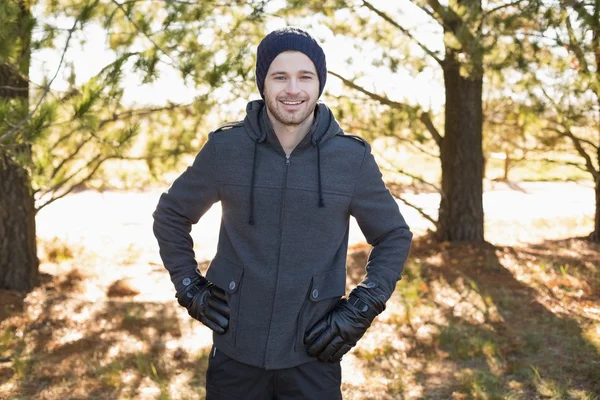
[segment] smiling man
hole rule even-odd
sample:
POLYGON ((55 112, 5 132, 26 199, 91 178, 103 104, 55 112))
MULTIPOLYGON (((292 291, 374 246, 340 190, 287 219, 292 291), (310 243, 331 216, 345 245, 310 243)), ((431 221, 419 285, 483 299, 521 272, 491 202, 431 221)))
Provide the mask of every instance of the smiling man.
POLYGON ((308 33, 296 28, 285 28, 268 34, 257 48, 256 81, 262 99, 248 102, 245 120, 224 126, 212 132, 192 164, 161 197, 154 214, 154 232, 159 244, 161 257, 175 287, 177 300, 191 316, 213 330, 213 346, 209 355, 206 382, 207 400, 228 399, 341 399, 341 359, 363 336, 377 315, 383 311, 400 277, 409 251, 412 235, 384 182, 367 142, 343 132, 328 107, 319 102, 327 77, 326 61, 322 48, 308 33), (216 254, 204 277, 197 269, 190 229, 213 204, 221 201, 222 218, 216 254), (363 281, 346 296, 346 261, 350 216, 354 216, 367 240, 372 246, 363 281))

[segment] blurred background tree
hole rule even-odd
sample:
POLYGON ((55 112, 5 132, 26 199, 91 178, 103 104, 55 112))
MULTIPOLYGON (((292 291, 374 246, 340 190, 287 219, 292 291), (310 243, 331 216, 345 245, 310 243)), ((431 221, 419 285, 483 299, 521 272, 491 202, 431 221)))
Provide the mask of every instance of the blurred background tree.
MULTIPOLYGON (((371 131, 387 121, 387 132, 404 140, 415 141, 429 148, 432 141, 437 149, 429 151, 433 155, 438 154, 441 167, 441 198, 437 220, 435 220, 438 240, 484 242, 483 189, 484 168, 483 137, 484 113, 483 104, 484 82, 486 74, 499 73, 522 59, 522 48, 514 38, 520 31, 536 28, 539 4, 531 1, 501 1, 453 0, 443 4, 436 0, 394 3, 346 0, 315 1, 291 0, 283 13, 308 16, 308 10, 320 14, 322 21, 336 34, 347 36, 366 48, 375 48, 372 64, 385 70, 391 77, 407 70, 416 75, 426 72, 432 76, 442 76, 445 96, 445 109, 439 121, 431 110, 384 89, 377 91, 360 82, 360 75, 353 77, 343 76, 335 71, 329 73, 342 80, 347 87, 361 94, 366 103, 378 103, 385 111, 373 114, 380 124, 366 124, 371 131), (417 7, 428 22, 407 20, 402 10, 407 7, 417 7), (434 34, 435 40, 423 39, 434 34)), ((349 112, 359 107, 351 106, 349 112)))
POLYGON ((29 68, 31 56, 31 45, 32 30, 35 23, 31 13, 30 4, 24 0, 10 0, 0 4, 0 99, 0 288, 4 287, 29 291, 38 281, 38 260, 36 254, 35 215, 33 193, 28 167, 31 166, 31 141, 42 134, 40 113, 52 113, 51 107, 44 107, 39 113, 29 112, 29 68), (16 134, 28 121, 32 129, 19 135, 16 134))
MULTIPOLYGON (((346 130, 371 140, 384 135, 393 148, 403 148, 440 164, 439 181, 420 165, 401 166, 383 159, 382 166, 391 168, 389 186, 395 195, 416 209, 434 225, 438 240, 484 242, 483 183, 486 168, 499 157, 504 164, 501 179, 508 180, 512 166, 523 162, 560 163, 580 168, 595 180, 597 207, 600 202, 600 104, 598 2, 498 0, 494 1, 467 0, 396 2, 349 0, 228 1, 178 0, 11 0, 0 3, 0 238, 0 288, 28 290, 38 281, 35 242, 35 212, 80 188, 140 188, 182 166, 201 147, 208 128, 238 117, 254 88, 255 47, 274 21, 327 32, 352 44, 354 50, 344 61, 345 68, 330 67, 329 72, 345 89, 336 93, 326 90, 325 98, 346 130), (127 100, 126 82, 134 77, 141 86, 174 74, 196 93, 192 101, 134 104, 127 100), (74 48, 86 49, 86 29, 101 30, 111 55, 90 79, 78 76, 75 59, 69 56, 74 48), (415 189, 440 192, 438 216, 431 215, 405 197, 407 179, 415 189), (60 60, 39 83, 30 81, 31 56, 51 49, 60 54, 60 60), (408 92, 402 84, 414 78, 423 85, 423 93, 408 92), (446 98, 437 104, 432 93, 441 90, 446 98), (53 83, 59 75, 66 84, 59 91, 53 83), (388 84, 377 86, 375 77, 386 77, 388 84)), ((600 214, 597 210, 594 232, 598 232, 600 214)))
POLYGON ((543 122, 538 141, 547 149, 559 146, 564 147, 571 158, 557 161, 567 163, 585 171, 594 183, 596 204, 595 208, 594 229, 590 236, 593 241, 600 244, 600 1, 566 1, 550 2, 544 5, 542 30, 537 33, 542 39, 545 46, 543 50, 527 54, 532 59, 522 81, 527 87, 531 103, 539 110, 538 117, 543 122))
POLYGON ((0 4, 0 162, 0 288, 28 290, 38 281, 38 264, 35 245, 35 212, 83 186, 101 188, 110 188, 111 162, 127 161, 142 162, 147 166, 144 182, 183 162, 180 155, 193 154, 201 147, 203 136, 197 135, 214 106, 233 101, 253 89, 253 82, 249 77, 254 64, 254 43, 264 35, 263 10, 266 1, 213 2, 209 1, 67 0, 10 0, 0 4), (124 78, 133 73, 137 75, 141 84, 152 83, 166 73, 179 75, 187 85, 195 88, 198 94, 191 103, 141 107, 124 102, 124 78), (105 31, 108 45, 114 57, 99 68, 99 74, 79 83, 73 61, 65 57, 73 46, 85 46, 84 30, 90 26, 100 27, 105 31), (41 84, 31 83, 29 67, 32 54, 56 47, 62 49, 60 64, 41 84), (68 88, 62 91, 53 90, 52 85, 56 77, 68 70, 68 88), (31 16, 34 6, 39 11, 39 21, 31 16))

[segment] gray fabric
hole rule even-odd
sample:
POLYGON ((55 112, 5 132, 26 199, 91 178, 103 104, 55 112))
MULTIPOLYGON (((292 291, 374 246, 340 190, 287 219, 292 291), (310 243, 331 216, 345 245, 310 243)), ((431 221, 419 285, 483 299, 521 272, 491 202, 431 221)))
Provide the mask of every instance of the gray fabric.
POLYGON ((331 309, 340 297, 345 295, 346 260, 350 214, 355 217, 368 242, 373 246, 366 269, 367 274, 362 284, 384 302, 389 299, 402 272, 412 237, 394 199, 386 188, 368 143, 343 133, 329 109, 320 103, 311 141, 303 140, 290 155, 290 165, 268 138, 260 117, 265 102, 258 100, 249 103, 243 124, 212 132, 192 164, 161 197, 154 213, 154 232, 159 244, 161 257, 176 289, 183 290, 185 278, 194 278, 196 263, 190 229, 215 202, 221 201, 222 217, 217 250, 205 277, 226 291, 231 310, 230 328, 224 335, 213 334, 213 341, 223 353, 240 362, 268 369, 290 368, 315 359, 307 354, 303 340, 304 332, 331 309), (250 186, 255 144, 257 140, 254 225, 248 224, 250 186), (321 138, 322 184, 326 207, 318 208, 317 154, 314 138, 321 138))

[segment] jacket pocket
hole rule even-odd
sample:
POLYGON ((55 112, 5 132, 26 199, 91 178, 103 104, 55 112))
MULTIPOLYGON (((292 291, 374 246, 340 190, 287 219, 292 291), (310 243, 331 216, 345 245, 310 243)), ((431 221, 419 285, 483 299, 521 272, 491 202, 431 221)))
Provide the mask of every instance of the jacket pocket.
POLYGON ((229 261, 220 256, 216 256, 211 262, 206 274, 205 278, 226 292, 227 302, 230 309, 229 329, 223 335, 224 341, 235 347, 236 330, 241 301, 241 292, 240 288, 243 280, 243 276, 244 268, 229 261))
POLYGON ((333 309, 341 297, 345 295, 346 273, 345 268, 327 271, 313 275, 310 283, 309 288, 297 318, 297 334, 295 346, 295 351, 305 348, 304 337, 306 331, 333 309))

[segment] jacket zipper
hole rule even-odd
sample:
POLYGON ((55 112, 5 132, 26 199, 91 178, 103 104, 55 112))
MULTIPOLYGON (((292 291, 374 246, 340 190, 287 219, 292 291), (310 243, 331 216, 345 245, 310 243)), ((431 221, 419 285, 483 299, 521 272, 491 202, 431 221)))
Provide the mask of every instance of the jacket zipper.
MULTIPOLYGON (((286 164, 284 180, 283 194, 281 203, 280 220, 280 228, 281 236, 283 236, 284 211, 286 199, 285 200, 286 195, 287 183, 287 177, 290 164, 290 156, 286 154, 286 164)), ((281 249, 281 245, 280 243, 280 247, 281 249)))
POLYGON ((286 155, 285 160, 285 171, 283 185, 283 190, 281 203, 280 222, 280 239, 279 254, 277 266, 275 286, 274 300, 272 306, 271 314, 267 336, 265 351, 265 358, 263 368, 267 365, 269 342, 273 317, 274 310, 275 306, 275 300, 277 296, 278 276, 280 267, 283 238, 284 219, 285 215, 284 211, 285 209, 286 196, 287 186, 287 180, 290 163, 290 155, 286 155))

